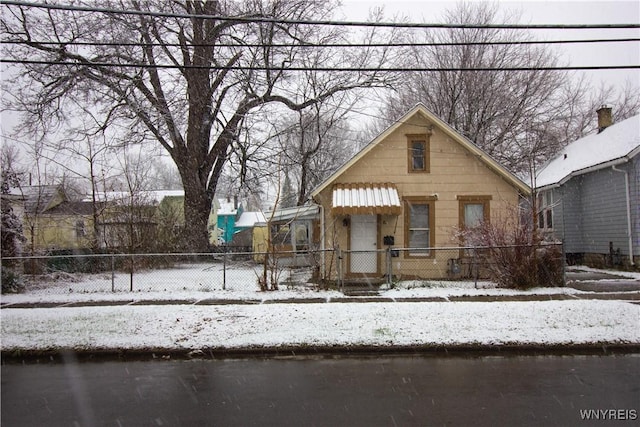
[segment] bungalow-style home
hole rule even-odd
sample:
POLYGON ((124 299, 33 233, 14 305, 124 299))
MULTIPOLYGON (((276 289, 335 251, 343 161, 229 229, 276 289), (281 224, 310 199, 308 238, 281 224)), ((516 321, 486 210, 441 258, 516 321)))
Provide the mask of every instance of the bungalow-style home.
POLYGON ((28 186, 21 189, 24 199, 24 207, 23 226, 26 243, 25 254, 45 251, 90 249, 94 240, 93 231, 93 225, 92 204, 82 201, 70 201, 61 185, 43 185, 41 186, 28 186))
MULTIPOLYGON (((447 278, 452 251, 441 251, 434 248, 456 245, 454 238, 456 229, 476 226, 481 221, 488 221, 511 214, 523 197, 530 194, 529 186, 422 105, 418 104, 379 135, 312 192, 312 198, 321 208, 322 246, 328 248, 338 246, 345 251, 344 273, 346 278, 380 278, 384 273, 384 249, 392 246, 395 250, 392 260, 394 275, 418 278, 447 278)), ((336 278, 335 263, 325 259, 321 272, 324 278, 336 278)))
POLYGON ((546 234, 563 242, 569 263, 583 263, 597 267, 610 266, 637 267, 640 245, 640 114, 612 125, 611 108, 603 107, 598 110, 598 132, 577 140, 567 146, 536 175, 539 227, 546 234))

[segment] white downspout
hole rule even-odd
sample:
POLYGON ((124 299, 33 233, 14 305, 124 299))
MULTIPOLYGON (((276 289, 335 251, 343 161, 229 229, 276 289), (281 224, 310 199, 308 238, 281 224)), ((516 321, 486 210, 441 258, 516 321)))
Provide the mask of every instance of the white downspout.
POLYGON ((623 173, 625 178, 625 194, 626 198, 627 220, 627 225, 628 241, 629 251, 630 265, 634 266, 633 242, 632 225, 631 209, 630 200, 630 191, 629 176, 627 171, 619 169, 618 170, 615 165, 611 167, 613 171, 614 171, 623 173))
POLYGON ((324 215, 325 213, 323 204, 318 204, 320 211, 320 222, 321 256, 322 280, 326 279, 326 269, 325 262, 326 264, 325 255, 325 219, 324 215))

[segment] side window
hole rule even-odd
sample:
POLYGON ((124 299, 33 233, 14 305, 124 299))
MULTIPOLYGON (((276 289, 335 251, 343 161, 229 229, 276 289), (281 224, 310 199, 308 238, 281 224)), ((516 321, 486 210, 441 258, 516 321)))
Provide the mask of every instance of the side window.
POLYGON ((435 218, 435 201, 430 199, 407 199, 405 202, 404 225, 405 223, 405 244, 410 250, 405 252, 405 257, 431 257, 434 253, 429 249, 435 245, 435 236, 434 232, 435 218))
POLYGON ((83 220, 77 220, 75 226, 76 238, 81 238, 86 236, 85 224, 83 220))
POLYGON ((464 228, 468 229, 471 228, 477 228, 483 223, 484 219, 484 211, 485 211, 483 203, 475 203, 471 202, 469 203, 465 203, 463 208, 464 210, 464 228))
POLYGON ((547 231, 551 231, 553 228, 553 195, 552 191, 546 191, 538 194, 538 225, 539 229, 547 231))
POLYGON ((429 139, 427 134, 422 134, 418 135, 407 135, 408 147, 408 168, 409 172, 429 172, 429 139))
MULTIPOLYGON (((468 231, 479 227, 484 223, 488 223, 490 218, 490 204, 491 196, 458 196, 459 206, 459 227, 461 231, 468 231)), ((474 246, 474 241, 466 241, 466 237, 461 237, 460 246, 474 246)), ((462 257, 471 256, 472 253, 467 250, 461 250, 460 255, 462 257)))
POLYGON ((459 225, 461 229, 471 229, 476 228, 489 221, 490 215, 490 204, 491 196, 458 196, 459 206, 459 225))

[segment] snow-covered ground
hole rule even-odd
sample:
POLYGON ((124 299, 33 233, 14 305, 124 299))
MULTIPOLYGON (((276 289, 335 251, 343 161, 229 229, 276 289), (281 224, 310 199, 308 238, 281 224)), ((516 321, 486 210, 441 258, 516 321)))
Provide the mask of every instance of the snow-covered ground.
MULTIPOLYGON (((47 302, 71 303, 85 301, 181 300, 185 303, 160 305, 132 305, 41 308, 5 308, 1 310, 1 351, 58 349, 95 350, 145 349, 162 350, 225 349, 280 347, 386 346, 535 345, 640 344, 640 305, 619 301, 582 300, 511 302, 332 302, 344 296, 336 290, 318 290, 311 285, 271 292, 258 292, 254 282, 224 290, 213 287, 205 289, 190 288, 195 273, 182 269, 149 273, 149 291, 79 292, 82 286, 95 286, 96 276, 64 278, 20 295, 2 295, 2 303, 47 302), (254 304, 195 305, 191 303, 208 299, 251 300, 254 304), (297 298, 314 299, 317 303, 290 303, 297 298), (71 286, 72 291, 61 292, 71 286)), ((393 299, 417 297, 443 297, 466 295, 495 295, 586 294, 570 288, 542 288, 525 291, 499 289, 489 282, 431 282, 402 282, 392 289, 381 290, 381 296, 393 299)))
MULTIPOLYGON (((304 281, 308 272, 297 273, 287 269, 283 270, 280 277, 282 284, 277 292, 259 292, 257 281, 260 267, 248 263, 229 267, 224 272, 221 264, 188 264, 168 269, 159 269, 136 272, 132 280, 128 273, 71 274, 58 273, 28 281, 25 293, 1 295, 1 303, 39 303, 43 302, 58 303, 89 301, 185 300, 194 302, 205 299, 277 300, 302 298, 327 299, 338 298, 344 295, 336 290, 321 290, 313 284, 298 284, 292 287, 286 284, 291 274, 295 275, 297 282, 304 281), (133 284, 131 292, 131 279, 133 284)), ((504 295, 575 294, 584 292, 569 288, 536 288, 525 291, 498 288, 490 281, 421 281, 404 281, 390 286, 384 285, 380 291, 381 296, 393 298, 428 297, 443 297, 467 295, 504 295)), ((610 273, 640 281, 640 273, 617 272, 610 273)), ((580 271, 602 273, 606 271, 580 267, 580 271)))

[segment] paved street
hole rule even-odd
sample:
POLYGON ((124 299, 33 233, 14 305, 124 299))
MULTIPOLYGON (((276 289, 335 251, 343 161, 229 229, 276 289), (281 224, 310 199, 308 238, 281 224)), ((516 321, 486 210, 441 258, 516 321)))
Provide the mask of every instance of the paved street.
POLYGON ((640 408, 640 354, 615 356, 542 356, 448 357, 418 356, 216 360, 78 363, 73 356, 67 356, 64 364, 6 364, 2 366, 2 426, 45 426, 191 426, 196 425, 253 426, 314 426, 517 425, 575 425, 581 422, 580 410, 624 410, 615 414, 632 417, 640 408))

